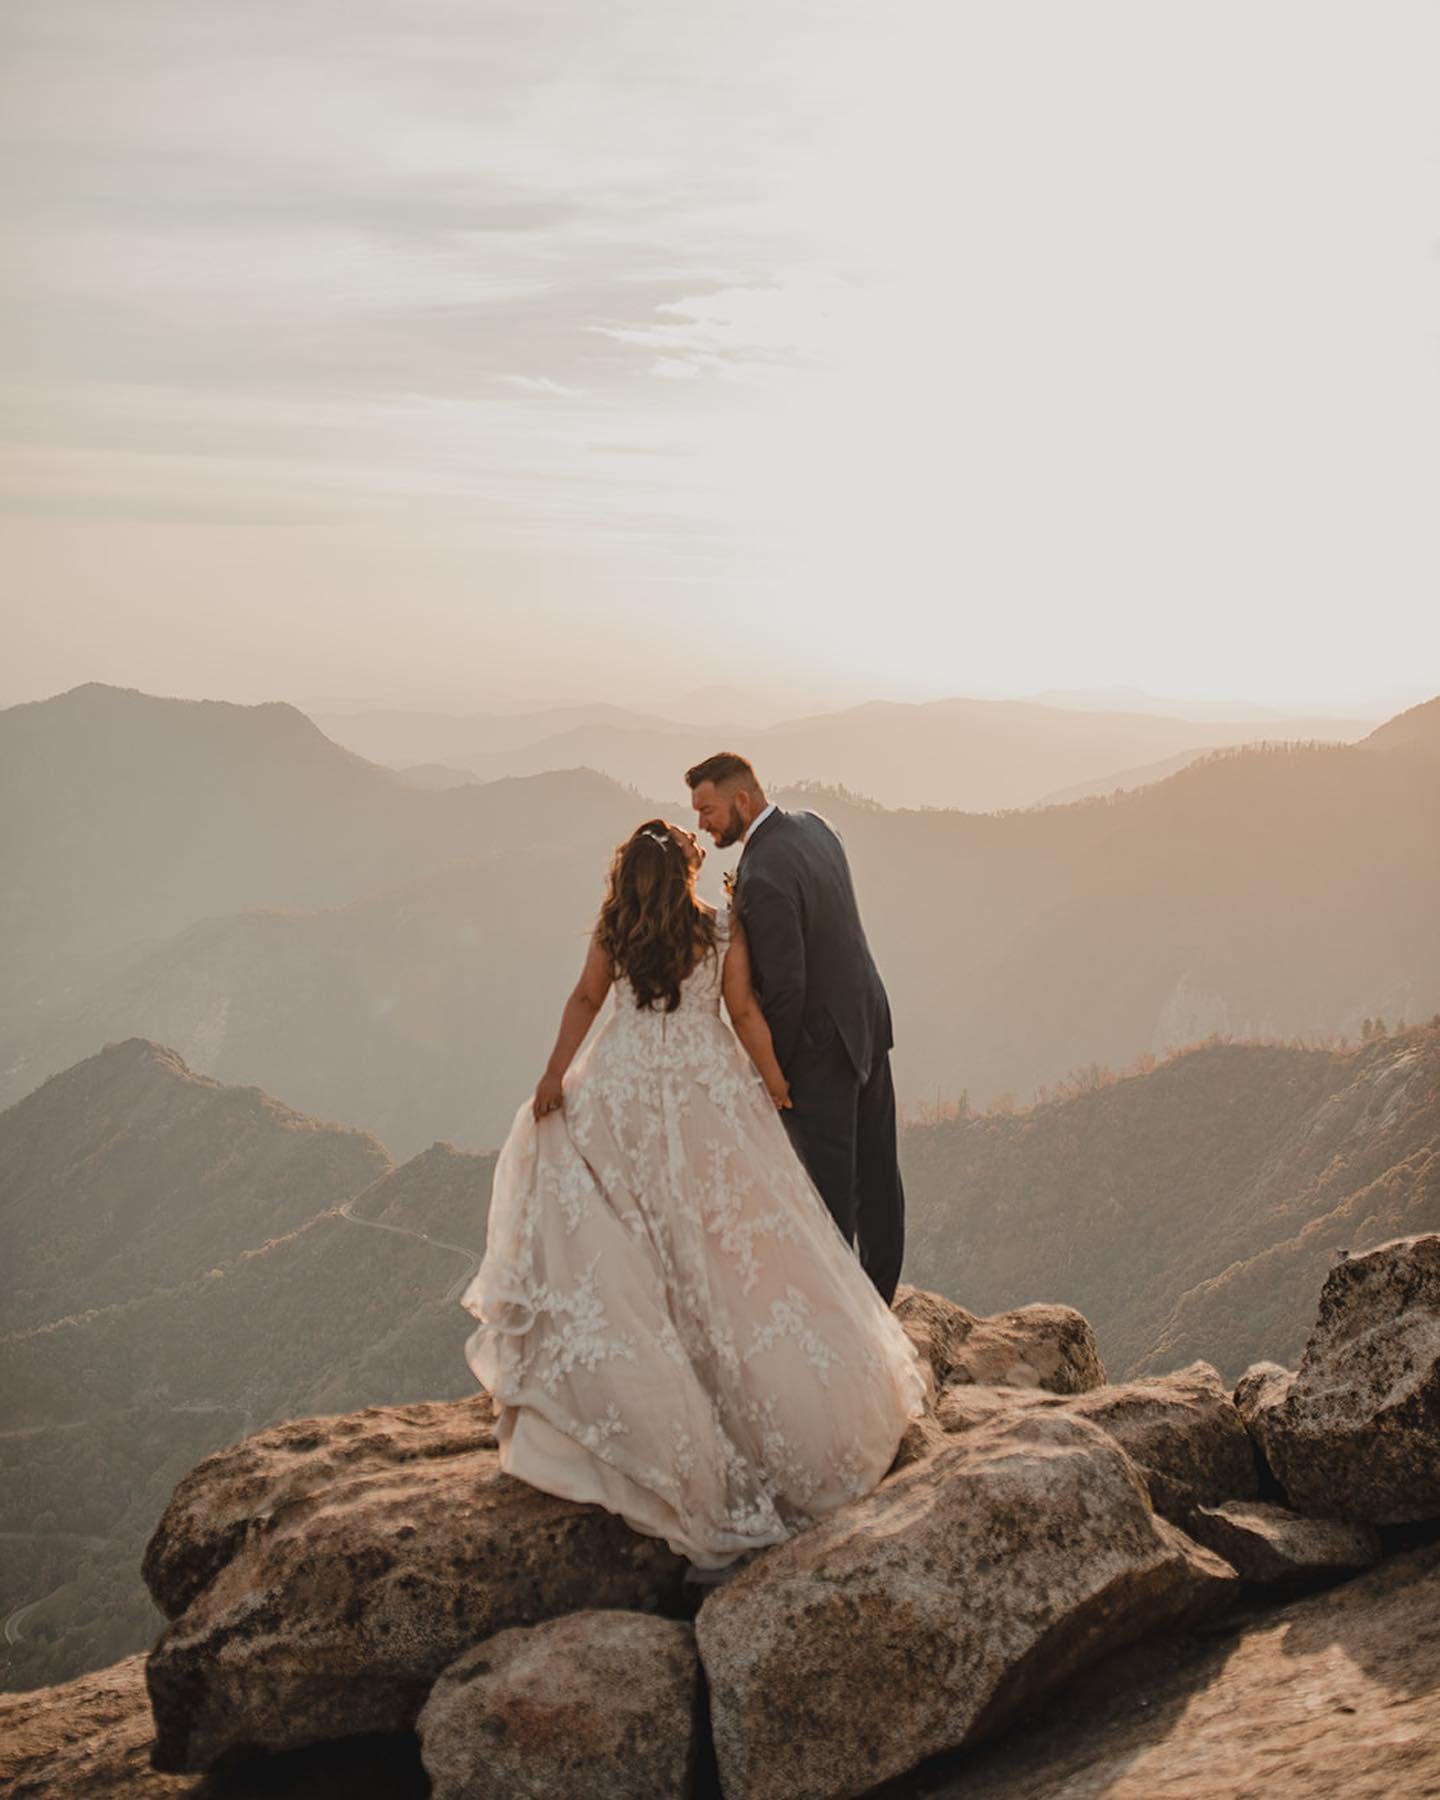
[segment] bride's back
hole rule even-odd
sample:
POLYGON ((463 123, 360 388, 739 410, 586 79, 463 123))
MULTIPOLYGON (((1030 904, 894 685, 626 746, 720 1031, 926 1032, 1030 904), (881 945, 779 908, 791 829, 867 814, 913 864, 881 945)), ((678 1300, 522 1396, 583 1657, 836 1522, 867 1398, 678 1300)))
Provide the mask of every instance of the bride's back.
POLYGON ((729 916, 723 913, 714 915, 714 944, 697 948, 696 959, 688 973, 680 981, 678 1006, 669 1012, 662 998, 648 1006, 642 1003, 640 990, 623 971, 616 983, 616 1008, 660 1021, 697 1010, 710 1014, 718 1013, 721 998, 723 966, 729 931, 729 916))

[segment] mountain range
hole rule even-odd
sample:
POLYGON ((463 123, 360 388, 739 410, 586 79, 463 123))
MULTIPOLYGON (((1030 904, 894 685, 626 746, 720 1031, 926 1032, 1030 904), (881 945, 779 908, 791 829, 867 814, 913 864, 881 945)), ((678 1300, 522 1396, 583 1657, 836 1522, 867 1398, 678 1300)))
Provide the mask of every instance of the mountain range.
POLYGON ((1076 1306, 1093 1322, 1112 1379, 1132 1379, 1207 1359, 1233 1381, 1255 1360, 1297 1361, 1310 1323, 1309 1307, 1334 1258, 1399 1236, 1440 1229, 1440 1021, 1338 1051, 1246 1043, 1202 1045, 1127 1078, 1097 1078, 1022 1112, 962 1116, 909 1127, 902 1138, 907 1194, 907 1279, 925 1287, 945 1282, 973 1310, 988 1314, 1038 1296, 1076 1306))
POLYGON ((596 836, 581 796, 614 796, 614 784, 594 777, 588 786, 505 782, 426 793, 393 772, 340 747, 291 706, 169 699, 91 683, 56 697, 0 711, 0 833, 7 847, 7 877, 0 891, 0 993, 45 979, 58 960, 73 968, 159 941, 203 917, 258 906, 308 910, 338 905, 459 860, 532 843, 554 850, 596 836))
MULTIPOLYGON (((438 1141, 400 1164, 373 1135, 306 1116, 253 1086, 228 1086, 191 1070, 171 1048, 139 1038, 109 1044, 0 1114, 0 1251, 16 1274, 0 1341, 6 1481, 0 1507, 0 1673, 11 1688, 52 1683, 145 1647, 161 1623, 139 1579, 139 1554, 177 1479, 207 1453, 272 1422, 376 1404, 459 1398, 476 1392, 462 1349, 470 1324, 457 1299, 482 1254, 494 1160, 438 1141)), ((1026 1110, 911 1124, 900 1135, 908 1199, 907 1282, 943 1281, 977 1314, 1044 1299, 1090 1309, 1111 1378, 1206 1359, 1233 1375, 1258 1354, 1294 1358, 1311 1322, 1315 1290, 1337 1254, 1440 1225, 1440 1020, 1340 1052, 1245 1044, 1200 1046, 1125 1079, 1099 1079, 1026 1110)))
POLYGON ((6 1481, 0 1508, 0 1615, 27 1609, 0 1646, 7 1687, 47 1682, 150 1641, 160 1621, 138 1578, 139 1551, 177 1479, 199 1456, 271 1421, 374 1403, 466 1395, 476 1388, 460 1350, 467 1320, 454 1297, 482 1254, 493 1161, 439 1143, 400 1167, 376 1137, 301 1115, 254 1087, 227 1086, 195 1073, 167 1047, 133 1038, 107 1047, 0 1114, 0 1249, 12 1274, 0 1351, 6 1481))
POLYGON ((1209 749, 1253 741, 1356 741, 1371 728, 1357 719, 1309 716, 1207 719, 1024 701, 960 698, 918 703, 882 701, 780 721, 763 728, 707 719, 677 720, 600 704, 513 714, 439 715, 388 709, 348 714, 316 713, 315 722, 336 741, 378 762, 399 767, 437 764, 487 780, 588 767, 674 804, 686 801, 682 771, 718 748, 739 749, 752 759, 763 780, 777 788, 803 781, 843 786, 889 807, 935 807, 984 812, 1034 805, 1084 786, 1100 793, 1140 785, 1157 766, 1173 767, 1209 749))
MULTIPOLYGON (((477 1151, 495 1147, 544 1060, 600 896, 610 846, 657 804, 585 769, 428 792, 332 743, 294 709, 171 701, 96 686, 0 714, 0 819, 16 852, 0 895, 8 952, 0 962, 0 1105, 112 1041, 137 1034, 170 1045, 201 1072, 281 1093, 306 1112, 375 1131, 402 1157, 440 1138, 477 1151)), ((1440 702, 1428 702, 1356 744, 1219 751, 1135 793, 1007 814, 888 810, 833 789, 782 791, 785 803, 818 805, 846 836, 872 943, 895 1005, 897 1089, 906 1102, 1029 1095, 1094 1062, 1115 1066, 1223 1031, 1238 1036, 1356 1035, 1363 1017, 1421 1018, 1440 1005, 1440 833, 1440 702)), ((712 856, 706 875, 712 895, 731 856, 712 856)))

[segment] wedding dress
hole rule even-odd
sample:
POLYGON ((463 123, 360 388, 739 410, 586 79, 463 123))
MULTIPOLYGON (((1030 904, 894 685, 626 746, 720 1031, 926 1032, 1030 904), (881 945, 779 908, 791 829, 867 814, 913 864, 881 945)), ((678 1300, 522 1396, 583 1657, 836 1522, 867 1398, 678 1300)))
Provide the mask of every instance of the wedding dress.
POLYGON ((485 1257, 460 1302, 479 1322, 464 1345, 468 1365, 497 1402, 501 1467, 543 1491, 608 1507, 640 1532, 661 1537, 698 1570, 716 1570, 791 1534, 869 1490, 887 1473, 907 1423, 924 1412, 925 1384, 917 1352, 840 1232, 796 1154, 753 1065, 720 1012, 721 966, 730 926, 726 912, 717 918, 718 947, 685 979, 676 1012, 638 1008, 628 980, 616 981, 605 1017, 564 1078, 564 1107, 536 1121, 528 1099, 517 1113, 495 1169, 485 1257))

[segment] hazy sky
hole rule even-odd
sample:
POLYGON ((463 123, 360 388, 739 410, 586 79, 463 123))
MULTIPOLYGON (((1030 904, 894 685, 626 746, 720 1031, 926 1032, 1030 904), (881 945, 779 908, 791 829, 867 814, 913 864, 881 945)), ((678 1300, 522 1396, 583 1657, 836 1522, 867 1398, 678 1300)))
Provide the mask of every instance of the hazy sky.
POLYGON ((648 705, 707 682, 916 697, 1133 683, 1164 693, 1320 701, 1440 690, 1440 7, 1422 2, 1006 0, 11 0, 4 10, 7 207, 5 504, 8 550, 0 703, 38 697, 90 679, 233 700, 324 695, 606 697, 648 705))

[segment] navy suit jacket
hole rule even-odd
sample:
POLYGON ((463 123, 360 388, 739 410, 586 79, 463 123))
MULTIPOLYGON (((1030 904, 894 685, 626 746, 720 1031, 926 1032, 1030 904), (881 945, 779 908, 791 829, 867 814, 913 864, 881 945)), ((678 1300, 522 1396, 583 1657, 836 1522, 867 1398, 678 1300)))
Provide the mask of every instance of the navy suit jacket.
POLYGON ((782 1069, 788 1072, 807 1050, 820 1050, 838 1034, 850 1061, 862 1078, 894 1041, 889 1003, 863 931, 849 866, 841 840, 832 826, 817 813, 777 809, 748 835, 736 876, 732 903, 746 934, 754 983, 782 1069))

